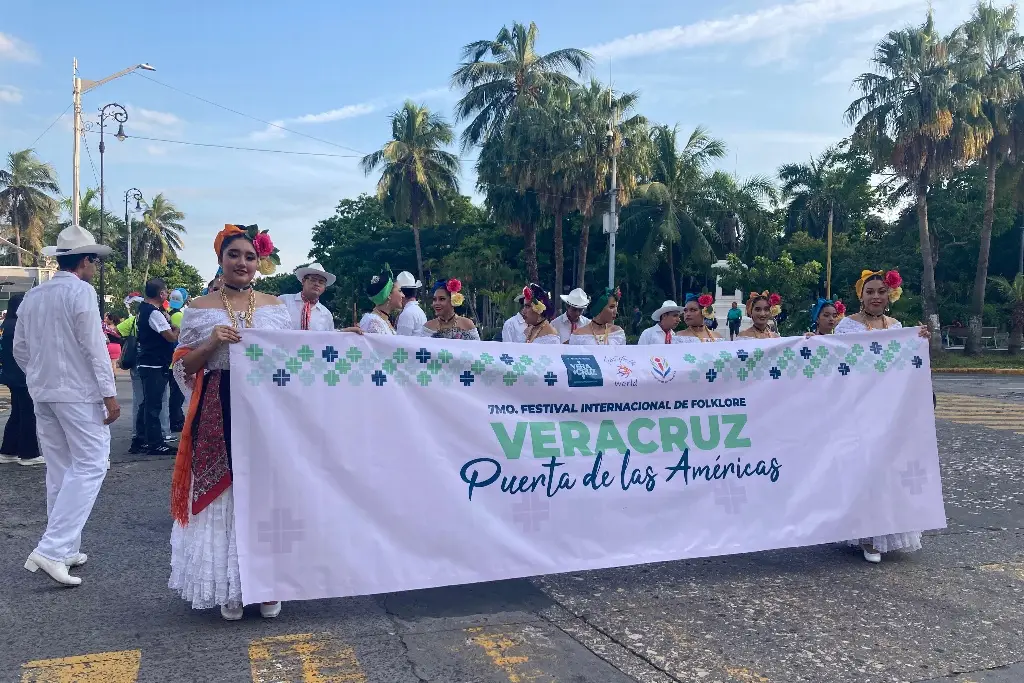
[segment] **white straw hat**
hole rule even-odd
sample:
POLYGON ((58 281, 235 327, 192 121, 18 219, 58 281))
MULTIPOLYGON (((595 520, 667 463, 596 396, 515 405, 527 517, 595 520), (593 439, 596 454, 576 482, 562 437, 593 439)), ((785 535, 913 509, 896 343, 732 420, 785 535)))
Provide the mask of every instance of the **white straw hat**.
POLYGON ((111 247, 96 244, 94 237, 91 233, 77 225, 72 225, 59 232, 56 245, 44 247, 41 252, 44 256, 50 257, 86 254, 93 254, 101 257, 111 254, 111 247))
POLYGON ((677 313, 682 314, 684 309, 675 302, 670 300, 666 300, 659 309, 658 309, 651 315, 651 319, 656 322, 660 322, 661 317, 665 314, 674 312, 677 313))
POLYGON ((307 266, 298 268, 293 272, 301 283, 308 275, 316 275, 325 278, 328 287, 333 285, 336 281, 336 276, 327 272, 318 263, 314 263, 307 266))
POLYGON ((590 299, 583 289, 579 288, 575 288, 567 295, 560 295, 561 300, 570 306, 580 309, 585 309, 590 303, 590 299))

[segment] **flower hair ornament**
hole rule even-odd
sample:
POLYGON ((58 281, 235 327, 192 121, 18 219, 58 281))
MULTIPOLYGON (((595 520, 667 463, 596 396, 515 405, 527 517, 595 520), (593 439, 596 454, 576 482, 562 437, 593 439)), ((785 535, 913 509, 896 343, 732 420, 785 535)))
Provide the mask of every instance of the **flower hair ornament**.
POLYGON ((888 289, 888 298, 890 304, 897 302, 901 297, 903 292, 902 287, 902 277, 896 269, 885 272, 881 271, 862 270, 861 277, 855 284, 855 291, 858 299, 862 299, 863 288, 867 282, 872 279, 881 279, 888 289))
POLYGON ((443 289, 448 292, 453 307, 460 307, 464 305, 465 301, 465 297, 461 292, 462 288, 462 284, 457 278, 446 279, 448 280, 441 279, 436 282, 433 288, 433 292, 443 289))
POLYGON ((381 306, 389 299, 394 287, 394 280, 392 272, 389 265, 385 264, 384 270, 379 274, 372 277, 367 289, 367 293, 372 303, 376 306, 381 306))
POLYGON ((611 298, 615 298, 617 302, 621 300, 621 291, 619 287, 608 287, 599 295, 594 298, 594 308, 591 310, 596 314, 604 310, 611 298))
POLYGON ((826 306, 831 306, 836 309, 837 317, 840 319, 845 316, 846 311, 846 307, 841 300, 837 299, 833 300, 823 298, 819 298, 811 310, 811 330, 816 332, 818 319, 822 310, 826 306))
POLYGON ((272 275, 280 264, 279 250, 275 247, 268 230, 260 230, 257 224, 247 226, 234 224, 225 224, 224 229, 218 233, 214 241, 214 249, 219 260, 221 252, 221 248, 225 240, 233 236, 243 234, 251 241, 257 253, 258 261, 258 272, 263 275, 272 275))
POLYGON ((553 309, 550 304, 550 300, 546 292, 538 284, 532 283, 522 289, 522 293, 524 304, 531 307, 534 312, 542 316, 546 319, 550 320, 553 309))
POLYGON ((756 292, 751 292, 746 303, 746 313, 748 317, 752 317, 753 308, 758 300, 764 299, 768 301, 770 308, 770 314, 772 318, 777 317, 782 311, 781 307, 782 299, 780 295, 776 293, 771 293, 767 290, 760 293, 756 292))

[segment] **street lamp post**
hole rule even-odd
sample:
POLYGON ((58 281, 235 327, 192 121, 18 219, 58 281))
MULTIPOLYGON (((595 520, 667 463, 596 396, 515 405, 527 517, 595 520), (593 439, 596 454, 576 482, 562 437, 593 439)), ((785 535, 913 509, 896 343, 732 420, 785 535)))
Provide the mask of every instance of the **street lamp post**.
POLYGON ((136 199, 136 212, 141 211, 141 201, 143 196, 141 191, 136 188, 131 188, 125 192, 125 221, 127 232, 127 268, 130 272, 132 268, 132 252, 131 225, 129 215, 129 199, 136 199))
MULTIPOLYGON (((106 118, 113 118, 119 125, 116 135, 117 140, 123 141, 126 137, 122 124, 127 121, 127 113, 125 108, 117 103, 110 103, 101 108, 99 119, 100 140, 99 144, 100 166, 100 209, 99 244, 104 245, 105 215, 105 182, 104 165, 105 143, 104 138, 105 124, 106 118)), ((100 304, 101 316, 105 311, 105 266, 101 263, 99 284, 100 304)), ((91 128, 87 124, 86 129, 91 128)))
POLYGON ((106 83, 139 69, 155 72, 155 68, 148 64, 144 63, 133 66, 97 81, 82 79, 78 76, 77 59, 73 59, 73 106, 74 110, 73 121, 74 136, 73 145, 73 180, 72 203, 72 221, 74 225, 79 225, 80 211, 80 183, 79 179, 80 161, 80 142, 83 131, 81 100, 81 95, 106 83))

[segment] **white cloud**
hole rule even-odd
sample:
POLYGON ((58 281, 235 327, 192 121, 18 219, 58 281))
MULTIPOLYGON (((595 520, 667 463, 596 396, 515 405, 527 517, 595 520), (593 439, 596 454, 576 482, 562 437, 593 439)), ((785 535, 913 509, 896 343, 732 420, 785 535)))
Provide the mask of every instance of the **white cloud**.
POLYGON ((308 114, 290 120, 295 123, 311 123, 316 124, 337 121, 356 117, 368 114, 376 111, 377 107, 369 103, 359 103, 361 104, 347 105, 340 108, 316 114, 308 114))
POLYGON ((153 134, 175 135, 180 133, 185 122, 173 113, 147 109, 128 105, 128 120, 125 125, 130 135, 132 131, 153 134))
POLYGON ((22 102, 23 98, 21 91, 14 86, 0 85, 0 103, 15 104, 22 102))
POLYGON ((729 44, 733 45, 767 41, 785 41, 788 37, 811 31, 828 25, 887 13, 912 5, 925 6, 925 0, 800 0, 787 4, 777 5, 748 14, 737 14, 725 19, 706 20, 627 36, 588 48, 589 52, 598 58, 622 58, 661 53, 680 49, 729 44))
POLYGON ((0 60, 8 60, 24 62, 32 62, 36 60, 36 56, 34 50, 27 44, 11 35, 0 32, 0 60))
POLYGON ((154 156, 161 156, 165 155, 168 151, 166 147, 158 145, 146 145, 145 150, 149 155, 154 156))
POLYGON ((254 141, 264 141, 286 137, 287 132, 280 127, 287 123, 283 120, 278 120, 273 122, 263 130, 250 133, 249 138, 254 141))

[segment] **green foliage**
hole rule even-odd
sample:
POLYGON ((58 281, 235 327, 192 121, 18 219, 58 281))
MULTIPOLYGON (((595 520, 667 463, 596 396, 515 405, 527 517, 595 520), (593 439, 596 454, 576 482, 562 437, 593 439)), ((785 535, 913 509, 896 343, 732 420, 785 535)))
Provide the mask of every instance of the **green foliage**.
POLYGON ((174 257, 163 264, 155 263, 148 268, 148 278, 146 270, 135 268, 130 271, 105 262, 104 266, 105 270, 104 274, 107 292, 110 299, 107 308, 110 312, 123 316, 128 314, 122 302, 130 292, 142 292, 147 279, 159 277, 165 281, 170 289, 184 287, 191 297, 199 296, 207 282, 195 267, 174 257))

